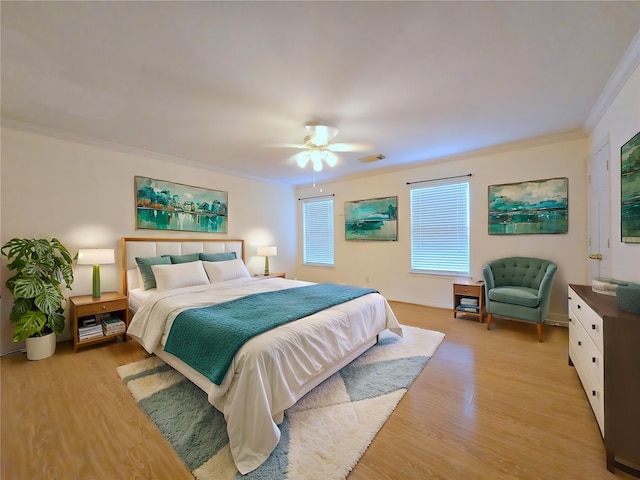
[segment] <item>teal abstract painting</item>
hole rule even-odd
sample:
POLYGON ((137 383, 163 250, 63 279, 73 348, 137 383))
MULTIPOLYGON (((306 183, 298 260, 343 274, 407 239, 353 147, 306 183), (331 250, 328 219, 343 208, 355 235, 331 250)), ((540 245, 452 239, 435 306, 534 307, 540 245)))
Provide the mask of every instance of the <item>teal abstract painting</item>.
POLYGON ((640 243, 640 132, 621 147, 621 241, 627 243, 640 243))
POLYGON ((144 177, 136 176, 135 181, 136 205, 136 229, 145 229, 191 231, 211 233, 227 233, 228 196, 226 192, 191 186, 144 177))
POLYGON ((384 198, 379 198, 345 202, 345 240, 362 240, 393 241, 397 241, 397 197, 386 197, 384 198))
POLYGON ((565 177, 489 186, 489 210, 488 233, 494 235, 523 234, 551 234, 568 232, 568 178, 565 177))

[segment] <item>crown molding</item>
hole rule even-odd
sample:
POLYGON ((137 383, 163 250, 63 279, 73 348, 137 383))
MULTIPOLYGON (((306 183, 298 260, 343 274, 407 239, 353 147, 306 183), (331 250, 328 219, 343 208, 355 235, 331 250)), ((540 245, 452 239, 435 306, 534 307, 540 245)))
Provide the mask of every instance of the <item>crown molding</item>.
MULTIPOLYGON (((494 155, 526 149, 583 139, 587 139, 588 135, 582 128, 545 135, 530 138, 512 142, 505 143, 446 156, 436 157, 415 162, 374 169, 364 172, 328 179, 318 183, 322 183, 322 186, 386 174, 399 171, 411 170, 422 167, 494 155)), ((298 189, 311 187, 311 184, 305 183, 294 185, 298 189)))
POLYGON ((212 166, 199 162, 130 146, 99 140, 98 139, 65 133, 58 130, 2 117, 1 122, 2 128, 8 128, 36 134, 62 140, 83 144, 89 146, 152 159, 157 160, 191 166, 197 168, 255 181, 283 186, 291 187, 291 185, 275 181, 244 174, 234 171, 212 166))
POLYGON ((593 107, 585 122, 584 127, 590 134, 596 126, 635 70, 640 64, 640 30, 639 30, 630 45, 622 59, 611 76, 593 107))

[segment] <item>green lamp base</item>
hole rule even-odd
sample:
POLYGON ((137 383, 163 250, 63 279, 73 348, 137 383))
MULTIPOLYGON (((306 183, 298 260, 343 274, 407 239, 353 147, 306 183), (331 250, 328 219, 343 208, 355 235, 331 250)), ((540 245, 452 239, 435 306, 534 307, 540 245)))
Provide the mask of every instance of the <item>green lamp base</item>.
POLYGON ((94 265, 93 268, 93 274, 92 297, 95 298, 100 298, 101 294, 100 277, 100 265, 94 265))

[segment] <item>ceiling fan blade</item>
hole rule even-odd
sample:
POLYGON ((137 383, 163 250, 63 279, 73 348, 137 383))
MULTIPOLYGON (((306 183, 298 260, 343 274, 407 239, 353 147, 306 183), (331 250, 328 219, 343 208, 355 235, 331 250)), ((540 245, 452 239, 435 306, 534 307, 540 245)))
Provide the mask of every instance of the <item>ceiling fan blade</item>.
POLYGON ((272 148, 294 148, 303 149, 308 147, 304 144, 284 143, 271 143, 267 144, 264 144, 263 147, 272 148))
POLYGON ((352 152, 369 151, 375 149, 374 145, 365 143, 334 143, 329 145, 328 150, 335 152, 352 152))

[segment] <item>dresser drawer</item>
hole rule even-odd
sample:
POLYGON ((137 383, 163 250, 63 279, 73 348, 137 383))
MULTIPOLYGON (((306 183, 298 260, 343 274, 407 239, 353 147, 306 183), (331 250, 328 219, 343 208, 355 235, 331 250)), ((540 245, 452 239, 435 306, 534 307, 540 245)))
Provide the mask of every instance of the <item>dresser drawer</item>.
POLYGON ((456 295, 463 295, 474 296, 478 297, 482 296, 482 290, 483 284, 475 285, 470 285, 454 284, 453 289, 453 293, 456 295))
POLYGON ((602 386, 595 377, 593 371, 589 367, 589 363, 590 359, 585 354, 585 342, 591 342, 590 338, 586 333, 580 331, 581 327, 570 324, 570 333, 569 354, 584 389, 586 395, 598 424, 602 435, 604 438, 604 391, 602 386))
POLYGON ((76 306, 76 313, 78 317, 93 315, 106 312, 111 312, 119 310, 126 310, 128 307, 127 297, 119 300, 96 302, 76 306))
POLYGON ((569 348, 570 356, 574 364, 579 364, 581 369, 589 372, 597 384, 601 391, 604 387, 604 368, 602 352, 597 347, 591 338, 580 323, 572 320, 569 324, 569 348))
POLYGON ((580 322, 597 347, 602 352, 603 350, 603 322, 601 317, 592 309, 574 292, 569 287, 569 312, 570 320, 580 322))

